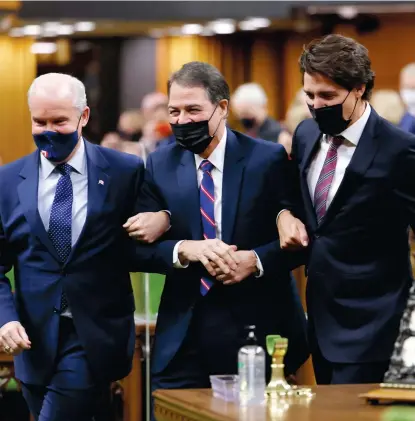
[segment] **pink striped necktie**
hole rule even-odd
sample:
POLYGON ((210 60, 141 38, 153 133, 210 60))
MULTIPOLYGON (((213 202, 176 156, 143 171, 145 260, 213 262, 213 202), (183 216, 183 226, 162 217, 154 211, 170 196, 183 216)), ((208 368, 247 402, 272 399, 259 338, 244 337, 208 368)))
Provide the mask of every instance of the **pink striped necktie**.
MULTIPOLYGON (((203 176, 200 187, 200 208, 203 231, 203 236, 205 240, 210 239, 216 239, 216 227, 214 211, 215 198, 214 181, 213 183, 212 172, 214 166, 209 160, 203 160, 201 163, 199 168, 203 171, 203 176)), ((200 285, 200 291, 203 296, 205 296, 213 285, 214 284, 214 280, 208 277, 202 277, 200 285)))
POLYGON ((319 177, 317 183, 314 194, 314 206, 318 224, 322 221, 327 209, 327 200, 329 191, 334 177, 337 161, 337 150, 344 140, 343 136, 338 136, 330 138, 329 148, 319 177))

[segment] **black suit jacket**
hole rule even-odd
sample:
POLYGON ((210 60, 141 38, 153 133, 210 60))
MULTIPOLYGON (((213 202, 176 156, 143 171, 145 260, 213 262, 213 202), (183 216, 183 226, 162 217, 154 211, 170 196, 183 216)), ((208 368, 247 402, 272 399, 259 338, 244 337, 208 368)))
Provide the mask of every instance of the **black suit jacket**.
POLYGON ((316 339, 325 358, 333 362, 350 363, 384 361, 390 358, 412 280, 408 244, 408 225, 415 226, 415 137, 400 130, 382 118, 372 108, 370 116, 341 184, 322 222, 318 227, 307 183, 307 174, 310 163, 319 147, 321 134, 314 120, 306 120, 299 125, 294 135, 292 161, 295 165, 295 176, 299 178, 305 213, 299 215, 306 223, 311 241, 308 269, 307 302, 312 337, 316 339))

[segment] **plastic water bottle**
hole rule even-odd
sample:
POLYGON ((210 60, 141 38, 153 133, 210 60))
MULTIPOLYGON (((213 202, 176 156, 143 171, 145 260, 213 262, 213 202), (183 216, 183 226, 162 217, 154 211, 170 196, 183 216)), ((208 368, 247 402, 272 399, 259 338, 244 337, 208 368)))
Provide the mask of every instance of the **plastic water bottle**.
POLYGON ((255 326, 247 326, 246 328, 248 332, 246 343, 239 351, 238 356, 238 366, 239 398, 239 403, 242 405, 259 405, 265 402, 265 381, 265 361, 266 361, 264 349, 258 345, 256 336, 255 335, 255 326))

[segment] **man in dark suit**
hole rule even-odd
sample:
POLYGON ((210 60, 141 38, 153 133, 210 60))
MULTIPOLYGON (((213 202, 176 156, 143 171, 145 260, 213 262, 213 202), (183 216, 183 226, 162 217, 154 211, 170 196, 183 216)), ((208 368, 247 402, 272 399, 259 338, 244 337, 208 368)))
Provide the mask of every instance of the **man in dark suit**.
MULTIPOLYGON (((129 274, 128 256, 132 243, 121 226, 133 214, 144 171, 143 163, 138 158, 93 145, 82 138, 82 129, 87 123, 89 115, 84 86, 79 80, 63 74, 47 74, 36 79, 29 90, 29 104, 32 120, 32 134, 39 150, 4 167, 0 167, 0 348, 15 357, 15 374, 22 381, 23 394, 35 419, 42 421, 90 421, 97 410, 100 398, 108 389, 110 383, 127 375, 131 368, 135 340, 134 301, 129 274), (15 272, 15 292, 14 297, 5 274, 13 267, 15 272)), ((168 215, 163 212, 154 216, 162 233, 168 226, 168 215)), ((153 271, 153 267, 145 265, 145 259, 136 254, 138 269, 153 271)))
POLYGON ((279 215, 278 224, 282 248, 299 247, 310 242, 310 255, 308 263, 307 301, 310 343, 317 383, 357 383, 380 382, 387 368, 412 280, 409 260, 408 239, 408 225, 415 226, 415 138, 382 119, 368 103, 374 83, 374 76, 366 48, 352 39, 337 35, 330 35, 307 45, 300 59, 303 85, 309 107, 314 118, 300 123, 294 135, 292 161, 304 203, 305 213, 284 211, 279 215), (308 238, 303 225, 293 215, 305 222, 308 238))
MULTIPOLYGON (((286 360, 286 374, 294 374, 309 355, 305 334, 305 316, 289 269, 300 265, 302 257, 282 252, 275 231, 275 213, 282 209, 289 194, 285 180, 285 169, 288 164, 287 154, 281 145, 251 138, 226 128, 225 124, 228 111, 229 87, 217 69, 207 63, 191 62, 183 66, 169 81, 169 112, 176 143, 157 150, 147 160, 148 177, 143 186, 141 210, 168 209, 171 213, 171 227, 166 238, 158 246, 174 267, 167 276, 159 310, 152 360, 152 389, 167 388, 191 388, 210 387, 209 375, 237 373, 237 353, 245 338, 244 326, 255 325, 259 342, 264 348, 266 334, 279 334, 289 339, 289 349, 286 360)), ((128 228, 132 233, 138 225, 131 220, 128 228)))

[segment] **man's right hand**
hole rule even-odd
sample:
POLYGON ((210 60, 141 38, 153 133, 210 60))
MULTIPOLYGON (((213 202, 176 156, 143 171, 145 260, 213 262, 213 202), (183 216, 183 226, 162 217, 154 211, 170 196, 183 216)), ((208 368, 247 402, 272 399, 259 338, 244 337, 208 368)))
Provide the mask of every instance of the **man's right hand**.
POLYGON ((31 348, 31 343, 28 337, 24 328, 20 323, 16 321, 11 322, 7 323, 0 328, 0 349, 7 353, 7 354, 16 355, 20 354, 23 350, 27 350, 31 348))
POLYGON ((236 269, 239 262, 239 259, 235 252, 238 248, 232 245, 230 246, 218 239, 207 239, 209 240, 194 241, 186 240, 181 243, 178 250, 178 256, 181 263, 185 264, 188 262, 196 262, 198 261, 202 263, 211 276, 215 276, 219 273, 229 274, 236 269), (215 264, 218 269, 218 273, 214 266, 215 264))
POLYGON ((282 249, 297 249, 308 246, 309 242, 308 234, 304 225, 300 220, 292 215, 290 211, 286 210, 278 215, 277 222, 277 226, 279 234, 280 241, 280 245, 282 249))

